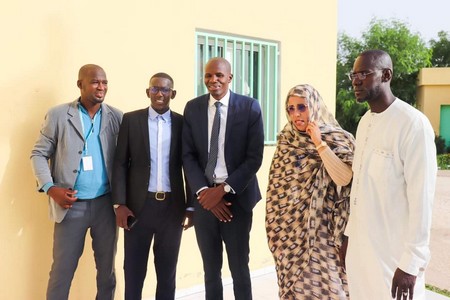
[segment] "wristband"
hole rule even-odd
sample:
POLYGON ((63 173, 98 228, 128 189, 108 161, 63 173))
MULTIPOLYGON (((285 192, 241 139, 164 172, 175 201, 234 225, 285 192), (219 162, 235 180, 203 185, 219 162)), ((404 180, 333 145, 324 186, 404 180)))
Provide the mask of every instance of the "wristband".
POLYGON ((318 151, 322 148, 327 146, 327 143, 325 141, 321 141, 321 143, 317 146, 316 147, 317 152, 318 151))

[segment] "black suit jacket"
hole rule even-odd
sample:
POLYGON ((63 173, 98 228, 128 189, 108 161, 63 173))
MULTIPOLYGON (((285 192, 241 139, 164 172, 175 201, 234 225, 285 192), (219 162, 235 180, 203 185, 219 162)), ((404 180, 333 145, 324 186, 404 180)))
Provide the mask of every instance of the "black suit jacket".
MULTIPOLYGON (((115 155, 112 179, 112 198, 114 204, 125 204, 138 218, 146 200, 150 175, 150 153, 148 119, 148 108, 124 114, 119 133, 115 155)), ((182 219, 186 207, 186 201, 182 170, 182 151, 181 138, 183 123, 183 117, 175 112, 171 112, 171 139, 169 165, 169 176, 171 187, 172 196, 170 201, 174 201, 174 213, 179 214, 182 219)))
MULTIPOLYGON (((264 143, 264 137, 262 116, 259 104, 255 99, 231 92, 227 116, 224 153, 228 176, 226 181, 234 190, 237 194, 227 194, 226 199, 238 204, 247 211, 251 211, 261 197, 256 174, 262 162, 264 143)), ((206 94, 189 101, 186 105, 184 113, 183 140, 183 161, 185 173, 191 190, 194 193, 204 186, 209 186, 204 173, 208 159, 208 102, 210 95, 206 94)))

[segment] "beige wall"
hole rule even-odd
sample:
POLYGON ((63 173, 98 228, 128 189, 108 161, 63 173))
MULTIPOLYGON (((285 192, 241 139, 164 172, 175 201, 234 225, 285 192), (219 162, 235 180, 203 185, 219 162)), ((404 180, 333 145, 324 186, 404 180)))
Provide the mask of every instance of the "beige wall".
POLYGON ((429 119, 436 134, 439 135, 440 121, 440 109, 441 105, 450 105, 450 68, 424 68, 420 70, 418 77, 417 102, 418 109, 422 111, 429 119))
MULTIPOLYGON (((76 83, 78 69, 84 63, 97 63, 106 69, 110 85, 106 101, 126 112, 149 105, 145 90, 150 75, 161 70, 173 75, 178 93, 171 106, 175 111, 182 112, 186 101, 194 96, 194 31, 198 28, 280 41, 280 90, 282 99, 291 86, 301 83, 310 83, 318 89, 334 111, 337 1, 328 1, 325 10, 321 1, 287 0, 277 5, 272 1, 250 1, 230 0, 225 2, 168 0, 162 1, 94 1, 80 0, 54 1, 50 0, 36 1, 15 0, 3 2, 0 12, 0 86, 2 105, 0 113, 1 134, 0 153, 1 244, 0 251, 0 299, 44 299, 51 259, 53 224, 47 219, 47 201, 45 196, 35 191, 35 182, 30 168, 29 155, 37 135, 45 113, 49 107, 75 99, 79 94, 76 83)), ((202 283, 201 262, 192 229, 183 236, 178 273, 178 287, 182 290, 202 283)), ((256 206, 251 243, 251 269, 256 270, 272 265, 272 258, 266 244, 264 224, 264 200, 256 206)), ((85 250, 73 283, 70 299, 93 299, 95 292, 95 275, 89 236, 85 250)), ((121 234, 118 246, 117 261, 117 299, 123 299, 123 242, 121 234)), ((274 147, 266 147, 264 163, 259 174, 262 193, 266 190, 268 170, 274 147)), ((154 280, 153 267, 150 266, 144 296, 149 297, 153 294, 154 280)), ((280 125, 285 124, 284 113, 280 112, 280 125)))

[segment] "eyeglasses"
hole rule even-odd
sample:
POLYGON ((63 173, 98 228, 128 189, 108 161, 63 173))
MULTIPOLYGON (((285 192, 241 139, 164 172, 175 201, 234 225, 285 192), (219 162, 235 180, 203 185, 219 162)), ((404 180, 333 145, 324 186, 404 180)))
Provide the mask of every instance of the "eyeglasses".
POLYGON ((308 104, 297 104, 296 106, 292 105, 287 108, 287 112, 290 114, 295 114, 296 111, 303 112, 305 112, 308 106, 306 105, 308 104))
POLYGON ((355 79, 358 79, 360 81, 365 80, 367 76, 372 74, 376 72, 374 71, 363 71, 361 72, 351 72, 347 74, 349 79, 352 81, 355 79))
POLYGON ((163 87, 159 87, 153 86, 149 88, 150 93, 153 94, 158 94, 160 92, 164 95, 169 95, 169 94, 172 90, 171 88, 163 87))

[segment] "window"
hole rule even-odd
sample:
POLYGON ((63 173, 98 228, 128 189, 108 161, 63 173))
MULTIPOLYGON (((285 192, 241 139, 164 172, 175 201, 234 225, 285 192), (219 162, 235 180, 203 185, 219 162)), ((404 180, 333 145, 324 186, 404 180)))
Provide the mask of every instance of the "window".
POLYGON ((208 93, 203 83, 203 77, 204 67, 208 60, 213 57, 224 57, 231 63, 233 76, 231 88, 234 92, 252 97, 259 101, 263 115, 265 139, 265 144, 275 144, 278 131, 278 108, 277 104, 278 94, 279 54, 278 52, 279 44, 275 42, 243 37, 219 34, 208 31, 196 31, 196 67, 195 74, 196 96, 208 93))

